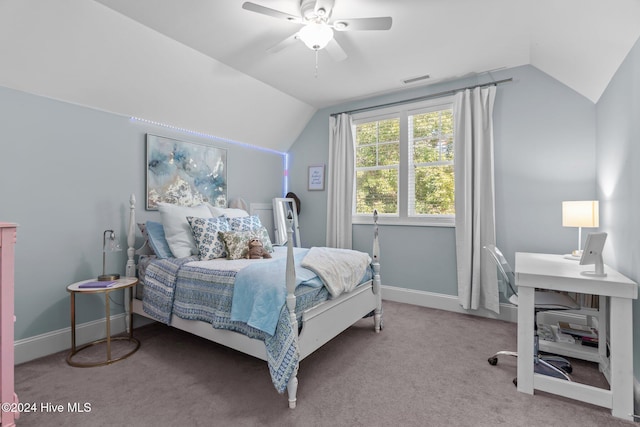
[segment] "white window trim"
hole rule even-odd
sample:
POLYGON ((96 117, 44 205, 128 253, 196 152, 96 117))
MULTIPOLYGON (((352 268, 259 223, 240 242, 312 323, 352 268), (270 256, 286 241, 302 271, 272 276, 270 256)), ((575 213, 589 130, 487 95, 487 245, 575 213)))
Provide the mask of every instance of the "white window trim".
MULTIPOLYGON (((398 204, 399 214, 378 214, 378 224, 383 225, 450 227, 455 227, 455 215, 408 215, 408 167, 408 117, 415 114, 444 109, 453 108, 454 96, 447 96, 419 102, 363 112, 352 115, 352 120, 354 127, 358 124, 368 122, 393 118, 400 118, 400 162, 398 167, 400 172, 398 178, 400 190, 398 204)), ((352 208, 352 224, 373 224, 372 214, 355 214, 355 202, 352 208)), ((354 179, 354 201, 356 193, 355 189, 356 183, 354 179)))

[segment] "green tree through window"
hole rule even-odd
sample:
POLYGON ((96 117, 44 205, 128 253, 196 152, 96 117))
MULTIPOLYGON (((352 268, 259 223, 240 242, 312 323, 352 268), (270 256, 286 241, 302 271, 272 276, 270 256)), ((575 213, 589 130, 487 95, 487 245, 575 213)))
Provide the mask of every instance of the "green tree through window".
POLYGON ((356 126, 356 213, 369 213, 376 209, 381 213, 398 213, 398 173, 400 136, 398 119, 392 119, 366 123, 356 126))
POLYGON ((413 171, 413 181, 409 180, 409 206, 410 212, 416 215, 453 215, 455 211, 454 201, 453 138, 453 111, 449 109, 409 116, 409 143, 412 148, 409 152, 413 171))
POLYGON ((407 106, 395 112, 386 111, 383 115, 355 118, 356 169, 354 215, 369 215, 375 208, 382 215, 402 217, 452 217, 455 212, 453 113, 450 99, 413 106, 407 106))

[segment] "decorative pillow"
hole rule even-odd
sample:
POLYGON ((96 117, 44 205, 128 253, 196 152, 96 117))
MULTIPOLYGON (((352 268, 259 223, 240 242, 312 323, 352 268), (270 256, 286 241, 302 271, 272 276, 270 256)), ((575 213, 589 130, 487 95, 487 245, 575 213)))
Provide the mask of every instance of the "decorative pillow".
POLYGON ((187 257, 199 253, 197 249, 191 228, 187 220, 188 216, 203 218, 208 218, 212 217, 210 210, 204 204, 199 206, 187 207, 180 206, 159 202, 158 207, 160 212, 165 235, 168 244, 174 257, 179 258, 187 257))
POLYGON ((139 248, 136 249, 136 253, 138 253, 141 255, 156 255, 153 249, 150 245, 147 231, 146 227, 146 223, 142 222, 143 223, 136 223, 139 229, 144 240, 145 244, 139 248))
POLYGON ((248 231, 256 229, 262 227, 261 221, 258 216, 254 215, 252 216, 230 218, 229 223, 230 221, 231 230, 236 231, 248 231))
POLYGON ((146 223, 137 223, 137 225, 145 241, 148 240, 148 235, 146 229, 146 223))
POLYGON ((207 203, 207 206, 214 217, 222 216, 226 216, 229 218, 245 217, 249 215, 247 211, 243 209, 235 208, 228 208, 216 207, 212 205, 207 203))
POLYGON ((228 259, 232 260, 245 258, 247 254, 249 241, 252 239, 257 238, 262 241, 264 249, 269 252, 273 252, 273 248, 266 229, 263 227, 248 231, 236 231, 218 232, 225 244, 228 259), (266 241, 264 240, 266 236, 266 241))
POLYGON ((154 252, 159 259, 172 258, 173 254, 166 239, 163 225, 161 223, 153 221, 146 221, 146 227, 147 241, 154 252))
POLYGON ((249 232, 226 231, 228 232, 218 232, 224 242, 227 254, 227 259, 233 260, 245 258, 248 250, 248 243, 252 237, 252 233, 249 232))
POLYGON ((267 230, 263 227, 261 227, 251 230, 255 237, 259 238, 261 241, 265 250, 270 253, 274 252, 273 246, 271 241, 267 230))
POLYGON ((208 218, 186 217, 189 223, 199 252, 199 256, 200 260, 208 260, 227 256, 225 249, 225 245, 219 233, 220 232, 230 231, 230 228, 227 217, 208 218))

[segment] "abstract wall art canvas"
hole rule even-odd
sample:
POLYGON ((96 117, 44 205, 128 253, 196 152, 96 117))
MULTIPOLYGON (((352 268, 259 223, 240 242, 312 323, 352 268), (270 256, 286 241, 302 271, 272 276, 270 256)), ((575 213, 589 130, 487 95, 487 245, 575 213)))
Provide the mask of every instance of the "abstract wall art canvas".
POLYGON ((186 206, 194 206, 207 202, 215 206, 227 206, 227 184, 226 163, 227 151, 224 149, 148 134, 146 138, 147 146, 146 158, 147 164, 146 183, 147 189, 146 210, 157 210, 157 203, 162 202, 186 206))

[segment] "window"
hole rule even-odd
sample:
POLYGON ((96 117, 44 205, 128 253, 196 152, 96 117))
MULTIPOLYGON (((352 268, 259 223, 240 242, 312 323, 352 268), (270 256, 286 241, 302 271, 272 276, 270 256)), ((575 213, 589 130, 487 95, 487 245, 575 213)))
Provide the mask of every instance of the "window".
POLYGON ((370 221, 371 212, 377 208, 382 222, 437 225, 453 225, 454 213, 454 158, 452 98, 441 99, 354 115, 356 159, 353 222, 370 221))

